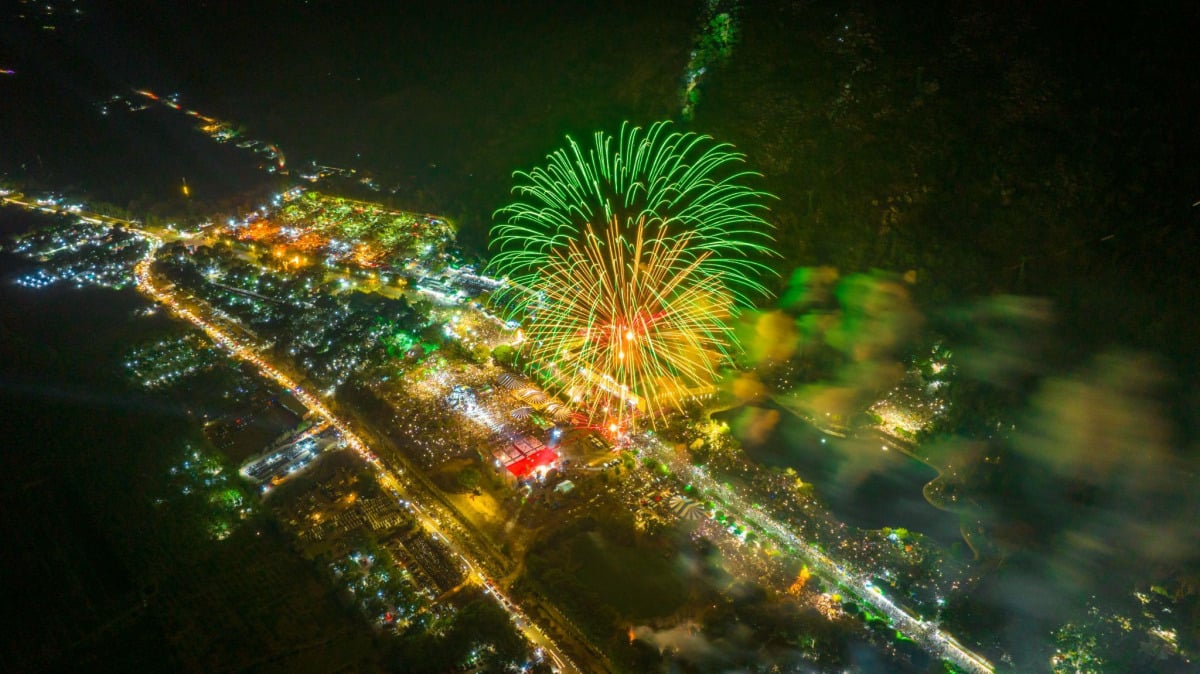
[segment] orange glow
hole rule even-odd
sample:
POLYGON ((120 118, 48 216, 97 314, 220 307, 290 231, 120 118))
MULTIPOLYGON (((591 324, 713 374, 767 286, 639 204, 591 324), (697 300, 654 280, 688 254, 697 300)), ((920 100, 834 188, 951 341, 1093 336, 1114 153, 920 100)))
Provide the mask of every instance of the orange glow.
POLYGON ((801 568, 801 569, 792 585, 787 590, 788 594, 795 596, 799 596, 803 590, 808 581, 811 577, 811 573, 806 565, 801 568))
POLYGON ((365 243, 360 243, 355 249, 353 257, 354 262, 360 266, 367 267, 373 267, 377 266, 383 256, 382 252, 377 250, 369 244, 365 243))
POLYGON ((305 252, 311 252, 318 251, 326 242, 322 237, 312 232, 308 232, 303 234, 292 243, 294 247, 305 252))
POLYGON ((829 620, 837 620, 843 615, 839 604, 841 599, 839 595, 820 594, 813 598, 812 604, 816 610, 829 620))
POLYGON ((242 242, 262 245, 260 250, 279 259, 284 265, 309 264, 326 259, 332 264, 365 269, 378 269, 416 250, 433 251, 452 231, 449 223, 437 217, 383 209, 381 205, 344 199, 308 192, 281 200, 275 210, 262 209, 250 222, 236 222, 224 233, 242 242))

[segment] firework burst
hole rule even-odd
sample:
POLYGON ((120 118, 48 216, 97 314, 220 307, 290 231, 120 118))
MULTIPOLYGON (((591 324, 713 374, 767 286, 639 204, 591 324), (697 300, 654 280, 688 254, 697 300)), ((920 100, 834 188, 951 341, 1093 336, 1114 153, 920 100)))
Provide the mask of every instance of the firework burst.
POLYGON ((680 406, 687 398, 712 391, 717 369, 738 349, 728 319, 766 290, 757 279, 768 269, 758 259, 770 254, 768 224, 759 214, 768 195, 744 185, 757 174, 740 169, 744 156, 704 135, 669 131, 669 124, 660 122, 646 130, 624 124, 616 137, 598 132, 587 150, 568 137, 568 146, 548 156, 548 165, 515 174, 515 202, 498 210, 491 245, 498 250, 489 268, 507 277, 512 287, 505 301, 506 311, 525 326, 528 361, 542 379, 560 390, 593 422, 615 429, 626 428, 631 417, 643 415, 652 419, 680 406))

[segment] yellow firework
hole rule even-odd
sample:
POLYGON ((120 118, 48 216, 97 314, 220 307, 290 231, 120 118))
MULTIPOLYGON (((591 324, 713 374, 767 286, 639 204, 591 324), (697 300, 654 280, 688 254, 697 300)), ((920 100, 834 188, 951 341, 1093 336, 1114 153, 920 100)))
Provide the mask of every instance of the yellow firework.
POLYGON ((766 222, 757 214, 767 194, 744 187, 742 180, 753 173, 730 171, 743 157, 699 134, 667 133, 661 122, 644 134, 640 128, 623 127, 617 139, 598 132, 593 150, 585 154, 575 142, 549 156, 549 166, 516 175, 524 180, 513 190, 524 198, 498 211, 504 218, 493 230, 493 245, 501 249, 490 265, 513 282, 505 304, 510 316, 524 323, 530 367, 569 398, 593 423, 620 430, 638 415, 653 419, 681 405, 690 397, 711 392, 717 369, 737 348, 728 320, 754 294, 766 292, 756 278, 766 268, 756 259, 769 253, 766 222))

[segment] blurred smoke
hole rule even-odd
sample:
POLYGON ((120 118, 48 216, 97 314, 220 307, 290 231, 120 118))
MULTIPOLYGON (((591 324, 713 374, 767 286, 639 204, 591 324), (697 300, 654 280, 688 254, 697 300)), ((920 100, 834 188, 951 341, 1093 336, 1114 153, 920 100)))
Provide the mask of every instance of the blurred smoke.
POLYGON ((731 426, 735 435, 743 444, 754 445, 760 445, 770 439, 781 418, 780 412, 776 409, 746 406, 738 415, 731 426))
POLYGON ((756 672, 790 672, 798 674, 814 674, 831 671, 852 671, 861 674, 890 674, 895 672, 897 664, 866 643, 855 641, 844 645, 836 627, 831 629, 827 620, 810 609, 800 609, 797 604, 774 602, 761 597, 749 603, 738 602, 738 611, 715 622, 710 620, 704 625, 688 621, 666 629, 657 630, 646 625, 633 628, 633 638, 647 642, 668 657, 666 671, 737 673, 756 672), (814 632, 826 642, 825 649, 833 646, 831 639, 840 644, 841 655, 822 666, 813 662, 815 654, 793 646, 784 645, 780 640, 814 632), (744 621, 766 623, 753 626, 744 621), (764 629, 774 634, 755 632, 764 629))
POLYGON ((731 389, 739 403, 752 404, 765 400, 769 393, 765 385, 755 375, 748 373, 741 373, 732 380, 731 389))
POLYGON ((824 373, 819 384, 809 384, 786 394, 786 405, 815 416, 842 418, 861 410, 872 396, 897 384, 905 369, 899 361, 924 322, 912 302, 907 284, 894 275, 880 273, 856 274, 841 278, 832 268, 803 268, 794 272, 780 302, 783 309, 745 315, 738 331, 748 361, 756 372, 733 381, 733 393, 743 402, 760 402, 766 389, 752 380, 756 377, 764 377, 784 367, 801 368, 824 373))
POLYGON ((749 341, 745 343, 748 357, 756 364, 773 364, 784 363, 795 353, 799 338, 793 317, 779 310, 753 314, 753 334, 749 341))
POLYGON ((903 282, 888 274, 853 274, 839 284, 835 292, 841 311, 841 320, 825 335, 828 343, 858 363, 891 359, 898 355, 920 328, 923 318, 912 303, 908 288, 903 282))
MULTIPOLYGON (((1043 299, 1002 295, 978 300, 936 314, 934 327, 954 369, 945 402, 963 415, 951 430, 972 432, 972 438, 943 435, 923 448, 951 473, 968 478, 960 501, 974 548, 997 567, 984 572, 982 584, 962 599, 994 608, 995 633, 1011 651, 1046 649, 1049 635, 1099 595, 1125 596, 1139 583, 1184 575, 1200 561, 1200 498, 1192 487, 1197 474, 1195 459, 1171 443, 1179 436, 1168 410, 1170 375, 1159 358, 1143 353, 1114 350, 1100 353, 1074 368, 1056 358, 1052 304, 1043 299)), ((793 446, 808 439, 779 437, 780 414, 767 400, 828 427, 846 424, 899 382, 926 321, 914 305, 905 279, 881 273, 841 276, 830 268, 809 268, 794 272, 777 310, 747 316, 739 331, 752 372, 730 380, 730 389, 745 406, 734 423, 736 435, 748 444, 793 446)), ((841 455, 832 474, 820 476, 824 483, 851 490, 875 473, 889 470, 877 441, 860 437, 826 445, 841 455)), ((714 645, 691 636, 680 648, 713 655, 714 645)), ((683 637, 670 633, 659 639, 664 644, 683 637)), ((1084 356, 1063 352, 1070 363, 1084 356)))
POLYGON ((1053 311, 1048 299, 1001 295, 979 300, 945 313, 946 327, 952 340, 957 362, 964 375, 991 384, 1008 388, 1015 386, 1022 378, 1043 374, 1045 367, 1044 352, 1049 342, 1048 332, 1052 325, 1053 311))
POLYGON ((1086 576, 1100 559, 1122 555, 1134 548, 1139 563, 1174 564, 1197 551, 1197 500, 1189 486, 1191 472, 1171 446, 1172 428, 1166 418, 1161 398, 1166 379, 1158 360, 1145 354, 1111 352, 1102 354, 1075 375, 1047 378, 1031 400, 1027 421, 1012 438, 1012 449, 1058 486, 1060 493, 1052 500, 1066 510, 1057 514, 1065 526, 1055 545, 1059 566, 1069 565, 1072 572, 1086 576))
POLYGON ((1165 477, 1170 430, 1155 396, 1165 382, 1162 371, 1155 359, 1143 354, 1105 353, 1076 375, 1047 378, 1031 400, 1029 420, 1013 441, 1016 448, 1058 475, 1100 486, 1133 486, 1146 481, 1157 482, 1165 477))
MULTIPOLYGON (((978 520, 984 524, 985 539, 998 546, 1003 564, 973 593, 973 600, 992 607, 1006 623, 997 631, 1014 653, 1042 650, 1024 657, 1043 658, 1051 632, 1067 621, 1079 620, 1088 602, 1118 601, 1139 584, 1166 579, 1195 564, 1200 552, 1200 501, 1192 487, 1196 469, 1171 445, 1173 433, 1163 403, 1168 377, 1158 360, 1148 354, 1112 351, 1100 354, 1074 372, 1044 378, 1008 436, 996 439, 990 453, 999 458, 980 470, 989 477, 980 494, 978 520)), ((978 449, 978 442, 963 442, 964 448, 978 449)))
MULTIPOLYGON (((656 630, 648 626, 638 626, 633 631, 634 637, 647 643, 658 649, 669 658, 667 671, 716 672, 731 674, 747 672, 780 671, 815 674, 818 670, 806 661, 804 653, 798 649, 787 647, 763 647, 761 638, 750 626, 737 622, 705 627, 689 621, 667 629, 656 630), (710 635, 710 629, 719 629, 719 635, 710 635), (680 667, 679 661, 687 662, 687 667, 680 667)), ((756 607, 770 612, 774 606, 764 603, 756 607)))
POLYGON ((839 273, 834 267, 807 267, 799 268, 794 271, 780 300, 780 306, 793 313, 800 313, 814 306, 824 306, 830 302, 839 273))
POLYGON ((693 622, 686 622, 664 630, 656 630, 647 626, 639 626, 634 629, 635 638, 642 640, 663 651, 693 662, 699 662, 709 660, 718 651, 702 633, 699 625, 693 622))

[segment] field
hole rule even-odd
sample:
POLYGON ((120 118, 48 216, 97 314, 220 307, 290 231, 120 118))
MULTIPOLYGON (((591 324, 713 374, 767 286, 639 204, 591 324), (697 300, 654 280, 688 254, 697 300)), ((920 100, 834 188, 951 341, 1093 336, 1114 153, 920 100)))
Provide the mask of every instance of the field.
POLYGON ((623 616, 635 620, 645 620, 669 614, 683 604, 685 587, 679 569, 675 568, 674 557, 669 558, 640 546, 628 546, 614 543, 595 531, 575 537, 567 543, 567 563, 576 569, 577 579, 587 587, 604 588, 606 601, 623 616))
POLYGON ((563 601, 569 611, 601 633, 608 627, 615 627, 618 621, 645 621, 673 614, 686 600, 685 570, 676 564, 681 558, 678 550, 662 541, 647 540, 635 533, 632 522, 612 512, 570 522, 533 544, 526 561, 531 573, 548 592, 563 601))

